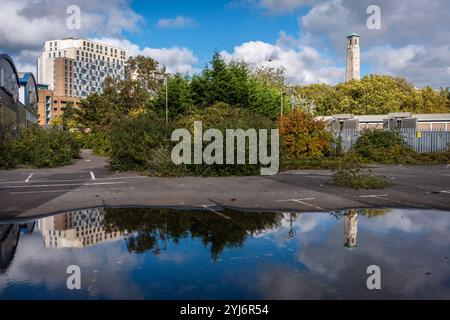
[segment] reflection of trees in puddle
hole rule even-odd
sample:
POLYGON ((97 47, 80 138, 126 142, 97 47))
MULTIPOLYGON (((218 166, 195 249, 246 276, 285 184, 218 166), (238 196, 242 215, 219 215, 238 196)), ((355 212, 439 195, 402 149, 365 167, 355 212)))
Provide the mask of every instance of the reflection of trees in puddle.
POLYGON ((105 223, 108 228, 117 229, 128 233, 126 240, 129 252, 144 252, 148 250, 158 253, 166 247, 166 241, 169 239, 177 243, 183 238, 189 237, 201 239, 204 245, 211 245, 211 257, 215 260, 225 247, 241 247, 247 238, 260 233, 268 229, 279 227, 284 216, 280 213, 262 213, 223 211, 220 215, 205 211, 180 211, 165 209, 105 209, 105 223))
MULTIPOLYGON (((153 254, 158 254, 167 249, 168 240, 178 243, 182 238, 192 237, 201 239, 205 246, 210 245, 212 258, 216 260, 225 247, 242 247, 247 238, 264 232, 271 229, 281 228, 283 220, 289 224, 285 239, 293 239, 296 235, 296 222, 302 213, 274 213, 242 212, 226 210, 221 212, 199 211, 189 211, 166 209, 128 208, 121 209, 95 208, 89 209, 77 210, 54 216, 41 219, 37 222, 37 226, 42 233, 46 247, 62 248, 75 247, 81 248, 110 240, 115 240, 125 236, 128 252, 142 253, 151 250, 153 254)), ((329 212, 338 220, 344 220, 345 246, 352 248, 357 246, 358 219, 359 215, 371 218, 386 214, 391 210, 369 209, 354 209, 329 212)), ((19 237, 19 225, 3 225, 0 234, 0 267, 7 266, 13 257, 19 237)), ((34 223, 20 227, 23 232, 32 231, 34 227, 34 223)))

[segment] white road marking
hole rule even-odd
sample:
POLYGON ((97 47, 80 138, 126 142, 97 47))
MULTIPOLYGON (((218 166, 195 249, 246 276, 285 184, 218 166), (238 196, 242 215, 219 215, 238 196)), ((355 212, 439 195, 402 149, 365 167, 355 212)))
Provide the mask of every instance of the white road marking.
POLYGON ((445 193, 450 194, 450 191, 442 191, 439 193, 445 193))
POLYGON ((386 197, 389 195, 385 194, 381 194, 379 195, 366 195, 358 196, 358 198, 371 198, 382 197, 386 197))
POLYGON ((357 196, 360 198, 371 198, 375 199, 384 200, 388 201, 402 204, 410 206, 412 206, 420 208, 428 208, 428 207, 420 205, 414 204, 407 202, 395 200, 390 199, 386 198, 390 195, 384 194, 380 194, 382 195, 375 195, 357 196))
POLYGON ((233 220, 228 216, 226 215, 216 211, 208 206, 209 205, 203 205, 204 208, 207 209, 212 212, 228 220, 233 220))
POLYGON ((35 173, 31 173, 27 178, 25 181, 27 184, 29 182, 31 178, 34 174, 35 173))
POLYGON ((304 199, 299 199, 281 200, 277 200, 277 202, 296 202, 302 204, 306 206, 312 207, 322 211, 327 211, 327 210, 318 206, 314 205, 304 202, 305 201, 315 200, 315 198, 308 198, 304 199))
POLYGON ((91 178, 92 180, 96 180, 96 178, 93 172, 94 171, 90 171, 91 178))
POLYGON ((304 199, 296 199, 280 200, 275 200, 278 202, 288 202, 303 201, 315 200, 315 198, 306 198, 304 199))
POLYGON ((372 198, 382 200, 398 203, 405 205, 421 208, 428 208, 428 207, 420 205, 407 202, 403 201, 395 200, 387 198, 385 198, 389 196, 387 195, 378 195, 376 196, 372 196, 372 198))
MULTIPOLYGON (((41 191, 23 191, 13 192, 9 192, 9 194, 31 194, 50 193, 56 193, 75 192, 85 192, 85 190, 74 189, 74 190, 61 189, 59 190, 47 190, 41 191)), ((134 187, 130 187, 126 188, 117 188, 109 189, 108 191, 122 190, 127 189, 134 189, 134 187)), ((105 190, 99 189, 97 190, 92 190, 90 191, 95 192, 97 191, 100 192, 105 190)))
POLYGON ((32 188, 37 187, 35 188, 42 187, 51 187, 70 186, 86 186, 105 185, 125 184, 127 182, 101 182, 97 183, 88 183, 68 184, 57 184, 37 185, 30 185, 16 186, 18 185, 12 186, 6 186, 0 189, 4 189, 23 188, 32 188))
MULTIPOLYGON (((118 177, 100 178, 96 178, 96 181, 120 180, 135 179, 142 179, 149 178, 151 177, 143 176, 133 176, 131 177, 118 177)), ((81 182, 86 181, 90 181, 91 180, 81 179, 68 179, 66 180, 63 179, 59 180, 36 180, 32 181, 35 183, 56 182, 75 182, 79 181, 81 182)), ((4 181, 0 182, 0 184, 13 184, 24 183, 23 179, 22 181, 4 181)))

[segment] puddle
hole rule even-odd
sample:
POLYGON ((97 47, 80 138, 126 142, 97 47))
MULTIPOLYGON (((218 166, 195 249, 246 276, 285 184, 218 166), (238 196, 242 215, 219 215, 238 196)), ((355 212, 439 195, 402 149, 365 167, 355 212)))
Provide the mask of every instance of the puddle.
POLYGON ((450 299, 450 212, 419 210, 356 210, 328 213, 309 213, 293 214, 222 211, 178 211, 166 209, 88 209, 47 217, 34 222, 19 224, 0 225, 0 299, 356 299, 450 299), (79 266, 81 273, 81 290, 68 290, 66 269, 72 265, 79 266), (381 290, 368 290, 367 285, 367 267, 377 265, 381 270, 381 290))

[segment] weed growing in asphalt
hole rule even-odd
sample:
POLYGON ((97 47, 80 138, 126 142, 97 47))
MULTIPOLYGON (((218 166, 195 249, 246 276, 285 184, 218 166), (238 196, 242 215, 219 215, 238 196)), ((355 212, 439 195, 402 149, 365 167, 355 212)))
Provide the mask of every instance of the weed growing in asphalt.
POLYGON ((358 190, 363 189, 382 189, 388 186, 389 184, 385 179, 381 177, 363 173, 361 171, 361 165, 357 162, 348 159, 340 162, 337 167, 333 171, 332 180, 334 184, 340 186, 358 190))

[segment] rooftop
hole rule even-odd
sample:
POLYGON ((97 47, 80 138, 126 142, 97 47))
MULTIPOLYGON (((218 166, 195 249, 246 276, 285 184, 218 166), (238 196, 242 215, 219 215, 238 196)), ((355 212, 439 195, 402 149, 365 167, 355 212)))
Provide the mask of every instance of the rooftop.
POLYGON ((346 37, 348 38, 355 37, 360 37, 360 35, 354 32, 350 34, 346 37))

